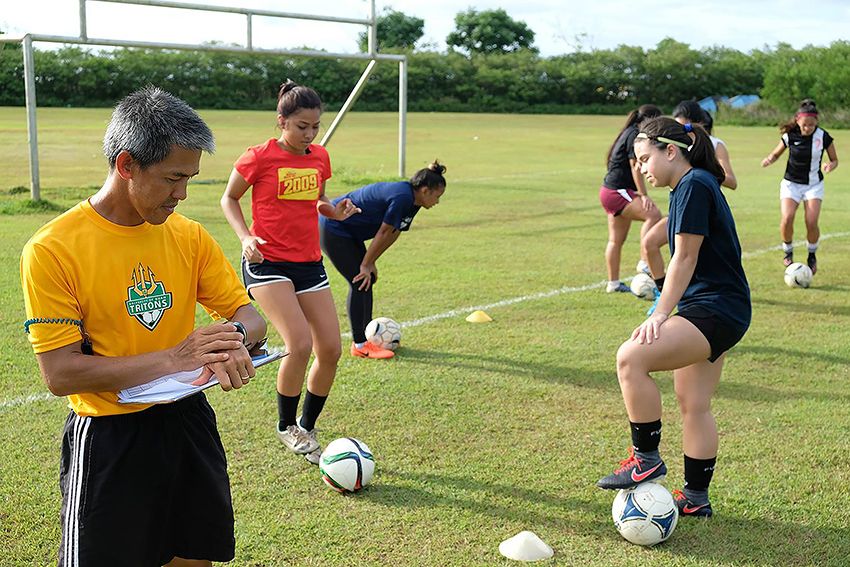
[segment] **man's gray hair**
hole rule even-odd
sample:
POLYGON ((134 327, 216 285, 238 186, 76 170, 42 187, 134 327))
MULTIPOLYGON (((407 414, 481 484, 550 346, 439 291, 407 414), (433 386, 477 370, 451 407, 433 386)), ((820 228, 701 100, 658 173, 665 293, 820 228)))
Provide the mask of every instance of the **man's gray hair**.
POLYGON ((114 111, 103 140, 103 151, 109 162, 110 168, 114 168, 117 157, 122 150, 126 150, 140 166, 144 168, 162 161, 167 157, 173 144, 189 150, 200 150, 212 153, 216 149, 212 133, 207 125, 189 105, 179 98, 157 87, 150 85, 129 95, 119 102, 114 111))

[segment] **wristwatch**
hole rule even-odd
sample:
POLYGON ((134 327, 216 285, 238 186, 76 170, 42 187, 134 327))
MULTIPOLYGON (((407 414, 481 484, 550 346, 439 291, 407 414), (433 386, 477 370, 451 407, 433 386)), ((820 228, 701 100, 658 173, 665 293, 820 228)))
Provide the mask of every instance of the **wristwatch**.
POLYGON ((249 344, 247 331, 245 327, 241 322, 237 321, 229 321, 236 329, 236 331, 242 334, 242 341, 243 345, 247 348, 249 344))

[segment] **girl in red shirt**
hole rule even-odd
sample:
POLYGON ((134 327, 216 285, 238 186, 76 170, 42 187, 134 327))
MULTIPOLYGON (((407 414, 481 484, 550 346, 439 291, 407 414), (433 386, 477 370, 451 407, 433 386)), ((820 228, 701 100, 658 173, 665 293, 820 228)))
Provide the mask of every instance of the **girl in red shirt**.
POLYGON ((236 162, 221 200, 225 217, 241 241, 243 277, 250 296, 257 301, 286 344, 289 355, 282 360, 277 379, 278 422, 277 434, 286 447, 316 465, 322 452, 316 436, 315 422, 321 412, 334 380, 341 349, 339 324, 319 246, 318 214, 342 221, 359 211, 348 198, 332 205, 324 193, 326 180, 332 175, 328 153, 323 147, 312 143, 319 131, 322 108, 321 100, 315 91, 288 80, 280 89, 277 108, 280 137, 249 148, 236 162), (249 188, 253 188, 251 198, 253 225, 247 226, 239 201, 249 188), (305 373, 311 353, 316 354, 307 379, 307 390, 300 418, 296 417, 305 373))

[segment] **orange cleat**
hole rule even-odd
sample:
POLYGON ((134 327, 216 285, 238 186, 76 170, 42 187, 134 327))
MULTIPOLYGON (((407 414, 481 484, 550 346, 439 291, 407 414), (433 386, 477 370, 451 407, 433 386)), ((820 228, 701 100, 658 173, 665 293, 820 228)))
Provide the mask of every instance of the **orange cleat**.
POLYGON ((388 359, 394 357, 395 353, 391 350, 385 349, 367 341, 362 348, 358 348, 355 343, 352 343, 350 350, 352 356, 363 358, 384 359, 388 359))

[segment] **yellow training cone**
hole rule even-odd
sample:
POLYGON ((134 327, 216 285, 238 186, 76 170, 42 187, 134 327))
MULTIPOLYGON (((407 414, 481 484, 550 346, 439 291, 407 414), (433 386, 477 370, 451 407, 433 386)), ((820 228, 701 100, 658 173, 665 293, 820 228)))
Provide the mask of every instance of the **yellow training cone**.
POLYGON ((467 317, 466 321, 473 323, 479 323, 492 322, 493 320, 488 314, 481 310, 476 310, 467 317))

